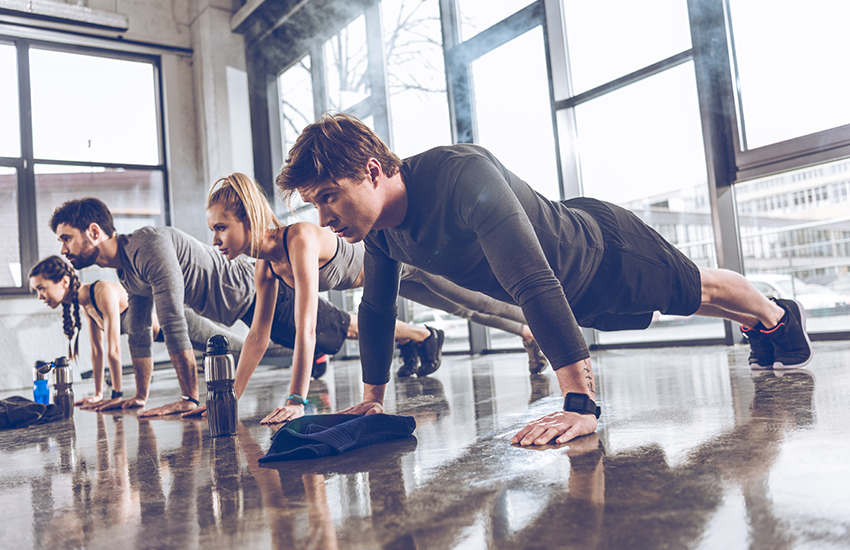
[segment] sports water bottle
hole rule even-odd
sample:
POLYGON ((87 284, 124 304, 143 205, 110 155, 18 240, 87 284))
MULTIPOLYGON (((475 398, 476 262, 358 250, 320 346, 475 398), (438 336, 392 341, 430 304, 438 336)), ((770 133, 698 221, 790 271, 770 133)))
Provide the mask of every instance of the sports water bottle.
POLYGON ((235 368, 235 362, 233 357, 229 352, 229 342, 225 335, 215 335, 208 339, 204 360, 205 379, 208 391, 206 406, 209 429, 212 437, 229 436, 236 435, 238 414, 236 394, 234 390, 235 368))
POLYGON ((34 371, 34 376, 33 393, 35 402, 45 404, 49 404, 50 393, 48 386, 48 378, 52 365, 51 363, 39 360, 35 362, 34 371))
POLYGON ((74 411, 74 395, 72 385, 72 370, 68 362, 67 358, 63 356, 55 359, 53 363, 54 390, 53 395, 53 403, 61 409, 65 418, 72 418, 74 411))

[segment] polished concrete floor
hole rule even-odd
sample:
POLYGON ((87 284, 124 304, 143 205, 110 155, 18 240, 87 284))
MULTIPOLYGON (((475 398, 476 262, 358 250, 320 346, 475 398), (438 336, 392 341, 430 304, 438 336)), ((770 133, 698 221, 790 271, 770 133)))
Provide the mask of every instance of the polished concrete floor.
MULTIPOLYGON (((602 416, 598 433, 565 446, 533 450, 510 445, 510 437, 528 420, 558 408, 561 401, 553 372, 529 377, 522 354, 446 357, 442 369, 430 378, 396 381, 388 388, 387 411, 416 417, 415 437, 358 450, 332 458, 260 466, 257 460, 268 448, 273 430, 258 423, 280 400, 289 378, 287 369, 260 369, 240 403, 240 424, 237 437, 210 439, 206 421, 141 420, 133 413, 101 414, 77 410, 73 419, 37 427, 0 432, 0 547, 18 549, 253 548, 298 549, 419 548, 732 549, 850 548, 850 342, 820 342, 809 370, 776 376, 773 372, 753 373, 746 366, 747 349, 743 346, 594 352, 602 416)), ((358 363, 339 361, 311 388, 312 413, 332 413, 358 401, 360 389, 358 363)), ((178 391, 172 371, 156 371, 150 406, 172 401, 178 391)), ((77 396, 88 394, 92 387, 77 383, 77 396)))

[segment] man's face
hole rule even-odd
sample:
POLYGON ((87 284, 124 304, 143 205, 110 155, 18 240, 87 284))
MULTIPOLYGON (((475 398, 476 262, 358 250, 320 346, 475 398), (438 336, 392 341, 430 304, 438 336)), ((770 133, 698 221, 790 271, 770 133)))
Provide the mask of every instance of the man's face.
POLYGON ((319 213, 319 224, 330 229, 350 243, 362 241, 373 228, 380 214, 383 206, 381 196, 377 193, 370 176, 361 180, 351 179, 342 179, 335 184, 331 182, 320 184, 312 188, 301 191, 302 200, 314 205, 319 213))
POLYGON ((77 270, 82 269, 95 264, 99 253, 99 249, 94 244, 87 234, 78 229, 63 223, 57 226, 56 233, 58 240, 62 243, 61 252, 77 270))

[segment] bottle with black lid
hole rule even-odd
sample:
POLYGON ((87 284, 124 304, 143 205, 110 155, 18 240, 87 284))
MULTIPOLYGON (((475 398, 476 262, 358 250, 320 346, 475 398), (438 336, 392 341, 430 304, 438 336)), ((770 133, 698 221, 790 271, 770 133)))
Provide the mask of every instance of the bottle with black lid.
POLYGON ((211 437, 231 436, 236 435, 238 414, 237 400, 234 388, 235 374, 235 362, 233 356, 229 352, 229 341, 225 335, 214 335, 207 341, 207 347, 204 357, 204 371, 208 394, 206 404, 206 410, 211 437))

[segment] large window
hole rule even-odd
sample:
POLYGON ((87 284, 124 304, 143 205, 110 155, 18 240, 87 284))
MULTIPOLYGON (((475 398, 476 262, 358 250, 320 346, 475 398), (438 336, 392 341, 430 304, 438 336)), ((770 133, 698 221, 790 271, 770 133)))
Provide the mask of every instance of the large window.
MULTIPOLYGON (((659 0, 648 3, 618 0, 384 0, 364 10, 341 0, 330 1, 340 12, 318 35, 295 42, 278 81, 283 130, 281 144, 283 157, 300 126, 327 109, 341 109, 362 119, 404 157, 450 141, 484 145, 542 194, 556 200, 582 195, 604 199, 629 208, 701 267, 726 267, 755 275, 789 276, 794 296, 802 285, 821 284, 840 294, 847 266, 842 258, 847 244, 843 200, 850 188, 838 175, 850 153, 850 112, 842 94, 847 84, 841 70, 850 56, 841 26, 848 9, 835 2, 807 4, 761 0, 659 0), (296 103, 305 117, 291 110, 296 103)), ((659 314, 648 331, 593 334, 595 344, 616 346, 658 341, 733 341, 733 326, 714 320, 673 318, 659 314)), ((514 347, 519 341, 473 327, 470 338, 474 349, 514 347)), ((275 38, 264 34, 253 46, 258 52, 273 49, 275 38)), ((834 322, 821 330, 844 330, 837 307, 828 312, 834 322)), ((412 304, 406 311, 408 319, 423 318, 432 313, 412 304)), ((299 12, 292 12, 291 31, 297 35, 299 12)), ((822 312, 810 314, 816 331, 822 312)))
MULTIPOLYGON (((716 267, 715 246, 711 224, 711 213, 697 97, 692 63, 686 63, 576 106, 577 133, 581 146, 580 162, 582 187, 584 195, 612 202, 634 212, 701 267, 716 267)), ((651 338, 668 340, 724 337, 723 323, 718 319, 658 316, 648 332, 598 332, 598 343, 605 344, 651 338)))
POLYGON ((730 14, 739 97, 739 119, 742 150, 753 149, 844 125, 850 124, 850 104, 847 100, 848 76, 843 63, 836 63, 836 54, 846 58, 850 53, 846 28, 850 15, 850 4, 843 2, 808 2, 803 9, 798 2, 769 0, 729 0, 730 14))
POLYGON ((104 201, 113 213, 117 231, 128 232, 144 225, 161 225, 167 223, 165 162, 162 150, 158 66, 156 58, 79 48, 72 48, 22 39, 11 39, 0 45, 0 161, 0 214, 6 239, 0 251, 0 293, 26 292, 26 274, 31 266, 42 257, 59 252, 59 246, 47 223, 53 210, 66 200, 91 196, 104 201))
MULTIPOLYGON (((280 158, 284 159, 305 125, 314 121, 316 114, 330 110, 339 110, 356 116, 379 135, 401 157, 417 154, 437 145, 450 144, 451 136, 442 45, 439 5, 438 0, 383 0, 378 7, 355 18, 326 40, 308 45, 309 54, 302 56, 278 75, 277 83, 281 144, 280 158), (376 65, 369 64, 379 54, 386 60, 376 65), (384 82, 385 93, 376 83, 384 82)), ((285 224, 303 221, 318 223, 315 210, 294 196, 289 205, 276 201, 276 213, 285 224)), ((330 297, 337 305, 353 313, 357 311, 362 290, 356 289, 344 292, 331 292, 330 297)), ((409 302, 402 314, 412 320, 428 308, 409 302)), ((342 353, 348 355, 357 355, 357 342, 348 340, 342 353)), ((448 346, 457 349, 468 350, 468 338, 459 338, 448 346)))
POLYGON ((735 187, 746 275, 760 291, 770 298, 797 299, 807 312, 809 332, 850 331, 850 214, 850 160, 843 160, 739 183, 735 187))

